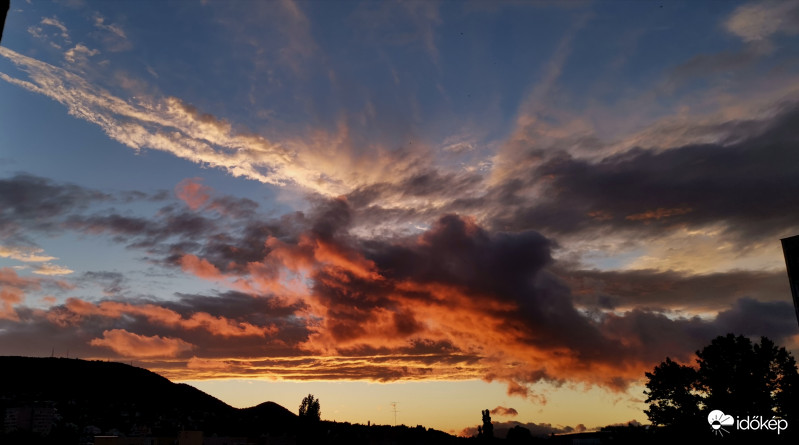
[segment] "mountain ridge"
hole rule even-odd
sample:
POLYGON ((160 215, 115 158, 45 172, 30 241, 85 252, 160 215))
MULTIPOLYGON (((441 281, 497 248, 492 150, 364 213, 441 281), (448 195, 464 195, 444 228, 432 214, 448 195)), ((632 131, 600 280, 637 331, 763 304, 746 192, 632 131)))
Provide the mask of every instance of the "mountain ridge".
POLYGON ((173 382, 149 370, 117 362, 48 357, 0 356, 0 369, 4 378, 0 379, 0 413, 4 412, 4 430, 0 430, 0 443, 34 445, 92 444, 96 435, 140 437, 174 437, 181 431, 202 431, 205 437, 248 437, 248 443, 263 444, 273 442, 291 444, 319 443, 344 444, 410 443, 419 444, 458 443, 465 439, 419 425, 413 428, 405 426, 364 425, 330 421, 306 421, 275 402, 267 401, 248 408, 236 408, 187 384, 173 382), (27 418, 27 425, 13 425, 23 418, 27 418))
POLYGON ((0 408, 35 407, 54 407, 58 414, 60 426, 81 430, 91 427, 106 432, 126 434, 148 431, 154 434, 171 434, 182 429, 201 430, 209 434, 242 435, 285 432, 294 426, 297 416, 278 404, 268 401, 249 408, 236 408, 198 389, 183 383, 174 383, 152 371, 119 362, 95 361, 68 358, 7 356, 0 356, 0 367, 4 376, 0 381, 0 408))

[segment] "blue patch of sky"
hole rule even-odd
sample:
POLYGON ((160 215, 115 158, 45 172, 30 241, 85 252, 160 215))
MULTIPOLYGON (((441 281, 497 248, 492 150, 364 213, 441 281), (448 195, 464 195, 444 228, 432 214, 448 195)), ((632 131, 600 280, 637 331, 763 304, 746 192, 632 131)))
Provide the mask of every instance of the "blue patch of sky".
MULTIPOLYGON (((58 294, 63 298, 70 296, 93 300, 128 297, 137 298, 155 298, 161 300, 173 300, 177 292, 190 293, 209 293, 209 288, 215 287, 213 283, 182 272, 178 267, 170 268, 158 267, 157 273, 153 274, 152 263, 146 257, 146 253, 141 250, 127 248, 125 244, 111 241, 113 235, 103 236, 93 236, 67 232, 53 237, 40 237, 35 241, 44 249, 44 253, 58 258, 50 263, 70 268, 74 273, 57 277, 72 282, 78 280, 87 272, 95 272, 112 271, 121 273, 131 282, 136 283, 134 288, 127 288, 122 295, 104 295, 100 288, 80 288, 58 294)), ((36 263, 28 263, 31 269, 36 267, 36 263)))
MULTIPOLYGON (((569 90, 573 108, 579 109, 588 100, 597 100, 594 88, 598 80, 609 80, 614 86, 599 97, 610 106, 621 99, 627 98, 630 92, 643 92, 661 86, 673 69, 698 54, 709 54, 740 49, 740 39, 731 37, 723 28, 723 22, 735 8, 735 2, 663 2, 664 8, 657 2, 608 2, 595 7, 589 21, 579 34, 573 45, 571 54, 559 81, 569 90), (708 23, 717 24, 708 28, 708 23)), ((661 97, 666 104, 673 102, 675 98, 661 97)))
POLYGON ((596 269, 608 271, 624 269, 633 262, 638 259, 646 253, 646 249, 635 249, 625 252, 621 252, 614 255, 598 250, 590 250, 586 252, 581 256, 581 260, 584 264, 586 268, 590 269, 594 268, 596 269))

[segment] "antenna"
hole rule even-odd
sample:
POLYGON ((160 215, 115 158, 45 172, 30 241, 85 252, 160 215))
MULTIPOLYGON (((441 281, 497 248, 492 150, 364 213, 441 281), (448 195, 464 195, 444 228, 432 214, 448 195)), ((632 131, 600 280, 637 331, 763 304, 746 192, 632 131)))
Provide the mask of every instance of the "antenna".
POLYGON ((397 409, 397 403, 399 402, 390 402, 393 408, 394 418, 394 426, 396 426, 397 422, 397 413, 399 412, 397 409))

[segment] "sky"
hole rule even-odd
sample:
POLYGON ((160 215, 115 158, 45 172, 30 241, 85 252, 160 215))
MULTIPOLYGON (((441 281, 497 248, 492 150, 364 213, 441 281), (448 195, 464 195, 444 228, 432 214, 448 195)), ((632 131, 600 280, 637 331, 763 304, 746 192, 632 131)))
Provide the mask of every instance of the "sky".
POLYGON ((272 400, 294 411, 308 392, 319 397, 324 420, 420 425, 470 435, 488 408, 498 429, 520 423, 539 433, 576 431, 632 421, 645 423, 644 373, 668 357, 690 365, 694 352, 725 333, 767 337, 799 353, 799 335, 779 239, 799 234, 799 2, 290 1, 12 1, 0 47, 0 355, 75 357, 131 363, 195 386, 238 408, 272 400))

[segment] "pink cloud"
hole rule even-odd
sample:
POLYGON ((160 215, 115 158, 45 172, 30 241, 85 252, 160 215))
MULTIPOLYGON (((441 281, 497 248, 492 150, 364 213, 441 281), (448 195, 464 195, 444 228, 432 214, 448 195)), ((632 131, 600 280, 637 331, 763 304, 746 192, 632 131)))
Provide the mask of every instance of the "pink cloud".
POLYGON ((183 270, 201 278, 212 280, 216 280, 224 278, 224 276, 216 267, 206 260, 199 258, 195 255, 187 254, 180 258, 180 263, 183 270))
POLYGON ((491 410, 490 413, 496 415, 501 416, 505 416, 514 417, 518 415, 517 409, 500 406, 497 406, 497 407, 491 410))
POLYGON ((228 337, 266 336, 277 333, 277 328, 271 325, 265 326, 257 326, 250 323, 238 321, 220 316, 216 316, 203 312, 196 312, 186 317, 173 310, 151 304, 134 305, 127 303, 111 301, 104 301, 96 304, 75 298, 69 298, 64 307, 64 311, 49 312, 48 317, 52 323, 62 326, 78 324, 84 317, 95 316, 117 319, 125 315, 141 316, 147 319, 151 323, 164 326, 181 328, 187 330, 197 329, 204 330, 215 336, 228 337))
POLYGON ((181 181, 175 188, 176 195, 186 203, 192 210, 196 210, 202 207, 209 200, 212 189, 209 187, 201 184, 202 178, 188 178, 181 181))
POLYGON ((5 267, 0 269, 0 319, 5 319, 17 321, 19 320, 18 316, 13 306, 23 302, 25 295, 24 290, 29 289, 37 290, 41 288, 41 279, 20 277, 12 268, 5 267))
POLYGON ((23 301, 24 295, 20 289, 12 287, 0 287, 0 319, 5 319, 18 321, 19 319, 14 308, 15 305, 20 303, 23 301))
POLYGON ((181 339, 157 336, 147 336, 135 334, 122 329, 104 330, 102 338, 95 338, 90 341, 90 345, 95 346, 106 347, 112 350, 121 356, 128 357, 144 358, 165 357, 175 357, 194 348, 195 346, 181 339))

